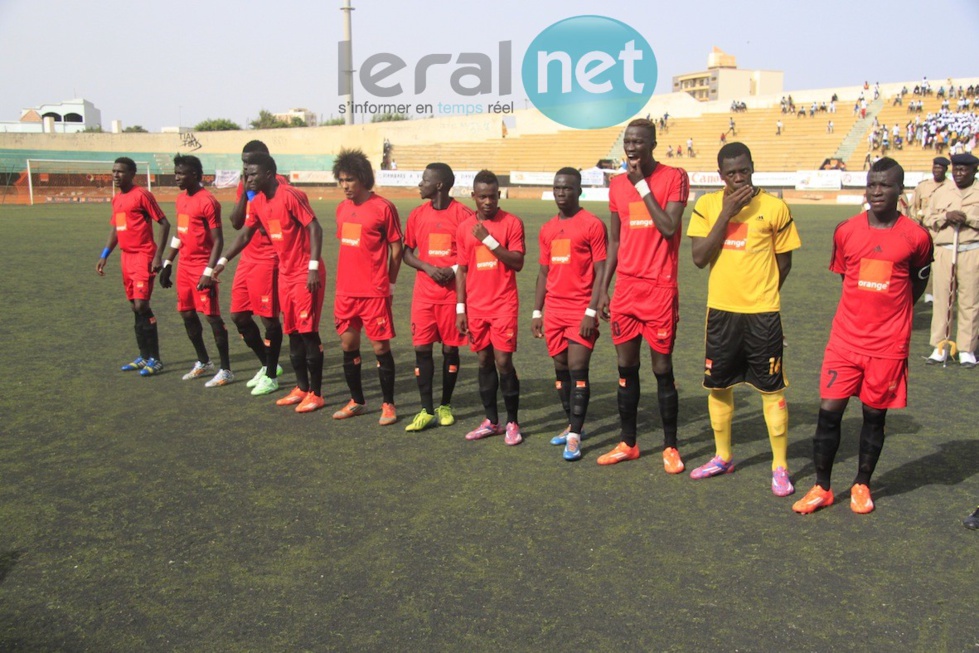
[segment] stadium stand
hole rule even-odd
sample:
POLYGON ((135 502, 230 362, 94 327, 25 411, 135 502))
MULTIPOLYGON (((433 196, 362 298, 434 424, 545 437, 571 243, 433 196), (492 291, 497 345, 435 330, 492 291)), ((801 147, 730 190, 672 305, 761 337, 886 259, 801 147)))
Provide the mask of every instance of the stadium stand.
POLYGON ((617 126, 609 128, 594 130, 562 130, 554 134, 531 134, 507 138, 490 139, 480 143, 448 143, 395 146, 394 155, 401 169, 422 169, 431 161, 442 161, 459 170, 475 170, 486 168, 505 174, 510 170, 531 171, 546 171, 569 165, 580 168, 593 167, 598 160, 609 156, 610 146, 620 134, 624 128, 617 126))
POLYGON ((740 141, 750 145, 757 170, 778 171, 817 169, 825 159, 834 155, 845 135, 857 121, 856 117, 840 111, 832 114, 817 111, 814 117, 803 118, 784 113, 776 106, 739 112, 707 113, 698 117, 670 118, 668 131, 658 133, 657 159, 693 172, 709 172, 717 169, 716 153, 720 146, 720 135, 725 134, 727 142, 740 141), (682 148, 682 157, 667 158, 667 150, 669 146, 682 148), (687 157, 686 144, 688 137, 693 139, 696 157, 687 157), (731 116, 736 120, 736 136, 727 133, 731 116), (782 135, 776 135, 776 125, 779 120, 783 122, 782 135), (827 133, 827 123, 831 118, 834 122, 834 132, 827 133))
MULTIPOLYGON (((878 98, 868 92, 865 118, 852 109, 865 89, 859 86, 793 92, 795 112, 783 112, 779 96, 753 97, 744 102, 719 101, 699 103, 685 93, 654 95, 641 113, 657 122, 668 112, 666 127, 659 130, 657 158, 695 173, 716 171, 715 153, 723 142, 742 141, 750 144, 758 171, 785 172, 816 170, 828 160, 844 162, 849 171, 860 171, 867 155, 869 133, 879 126, 900 126, 905 141, 907 120, 940 112, 945 101, 950 109, 976 113, 975 99, 979 92, 979 78, 954 80, 956 92, 912 94, 915 82, 881 84, 878 98), (965 108, 957 87, 972 88, 973 95, 965 108), (923 102, 922 113, 909 113, 909 102, 923 102), (909 89, 901 104, 894 100, 904 86, 909 89), (834 112, 822 109, 838 94, 834 112), (687 155, 688 141, 693 140, 694 157, 687 155), (782 121, 781 135, 776 133, 777 122, 782 121)), ((383 161, 397 161, 398 171, 420 170, 431 161, 444 161, 458 170, 491 169, 506 176, 510 171, 549 172, 566 165, 589 169, 602 160, 621 161, 624 124, 597 130, 567 130, 531 108, 516 111, 504 121, 498 116, 450 116, 399 122, 281 130, 200 133, 195 149, 207 174, 240 168, 240 145, 249 138, 261 138, 271 147, 281 170, 319 172, 318 178, 327 183, 334 156, 342 147, 361 147, 379 169, 383 161)), ((148 163, 152 174, 168 176, 173 154, 189 147, 171 134, 0 134, 0 181, 4 181, 4 202, 15 196, 27 159, 58 159, 109 162, 121 154, 148 163)), ((935 149, 905 142, 899 150, 891 138, 889 155, 898 159, 908 171, 928 172, 935 149)))
MULTIPOLYGON (((904 105, 895 105, 891 102, 887 102, 876 117, 880 126, 885 126, 890 130, 896 123, 899 127, 899 132, 904 139, 908 122, 920 117, 922 122, 926 123, 929 114, 939 114, 943 99, 933 94, 928 96, 908 96, 904 105), (923 102, 921 111, 912 113, 908 111, 907 102, 912 100, 923 102)), ((892 139, 887 155, 896 159, 908 170, 930 170, 932 158, 938 154, 933 146, 923 147, 921 142, 907 143, 903 144, 901 149, 896 149, 892 139)), ((868 137, 873 126, 868 124, 861 135, 862 144, 847 161, 848 170, 861 170, 868 148, 868 137)), ((872 156, 883 155, 880 147, 871 149, 872 156)), ((949 147, 945 146, 944 152, 947 156, 949 147)), ((977 115, 972 110, 966 113, 977 115)))

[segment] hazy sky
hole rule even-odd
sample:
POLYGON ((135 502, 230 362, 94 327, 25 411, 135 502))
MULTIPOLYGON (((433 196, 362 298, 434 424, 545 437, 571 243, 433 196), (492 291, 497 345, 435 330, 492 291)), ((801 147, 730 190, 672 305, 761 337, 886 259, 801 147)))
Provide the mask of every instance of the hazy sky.
MULTIPOLYGON (((337 43, 342 37, 341 0, 203 0, 185 5, 135 0, 126 3, 91 0, 0 0, 0 121, 18 120, 22 108, 84 96, 100 109, 105 129, 115 119, 154 130, 179 123, 191 126, 206 118, 228 118, 243 125, 263 108, 278 112, 301 105, 326 118, 338 114, 337 43)), ((459 101, 447 84, 454 65, 432 70, 426 96, 413 95, 411 69, 427 53, 486 52, 497 65, 498 41, 513 41, 512 96, 500 96, 494 79, 494 91, 480 100, 512 100, 518 109, 525 105, 519 70, 524 51, 536 35, 557 20, 584 14, 602 14, 630 24, 646 38, 656 54, 659 71, 656 93, 670 92, 672 75, 704 69, 712 45, 736 56, 739 68, 784 70, 786 91, 916 79, 979 76, 974 40, 979 33, 979 0, 768 0, 736 3, 707 0, 668 2, 491 0, 441 3, 412 0, 353 0, 354 67, 372 54, 389 51, 405 60, 410 68, 402 73, 406 101, 459 101)), ((368 96, 355 84, 355 101, 382 100, 368 96)))

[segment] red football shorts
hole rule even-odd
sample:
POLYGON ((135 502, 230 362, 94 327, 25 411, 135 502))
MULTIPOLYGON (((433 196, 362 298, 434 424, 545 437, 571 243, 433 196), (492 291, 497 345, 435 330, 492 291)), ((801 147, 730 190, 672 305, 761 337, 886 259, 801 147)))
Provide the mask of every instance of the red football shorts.
POLYGON ((820 398, 825 399, 845 399, 856 395, 863 404, 879 410, 894 408, 904 408, 907 404, 907 378, 908 366, 907 359, 894 359, 878 358, 832 348, 827 345, 820 376, 820 398))
POLYGON ((278 278, 278 267, 275 261, 249 260, 241 260, 236 270, 231 292, 231 313, 244 313, 249 312, 265 318, 274 318, 278 316, 280 308, 277 286, 278 278))
POLYGON ((460 347, 467 341, 458 331, 456 323, 456 304, 433 304, 425 302, 413 302, 411 308, 411 331, 412 345, 416 347, 441 342, 444 346, 460 347))
POLYGON ((334 309, 335 327, 338 334, 350 331, 360 331, 362 327, 370 341, 386 341, 395 337, 395 332, 390 297, 355 297, 336 295, 334 309))
POLYGON ((280 274, 278 288, 282 314, 282 325, 284 334, 318 332, 324 297, 326 276, 325 271, 322 267, 318 270, 319 284, 316 293, 311 293, 307 288, 308 273, 304 272, 291 278, 280 274))
POLYGON ((613 344, 617 345, 631 340, 640 335, 647 341, 652 349, 663 354, 672 354, 676 333, 676 326, 679 320, 677 288, 658 286, 653 282, 628 278, 618 278, 610 308, 610 325, 613 344))
POLYGON ((597 328, 591 338, 585 338, 580 335, 580 326, 584 313, 564 314, 549 311, 544 314, 543 324, 544 335, 549 356, 554 357, 568 348, 569 341, 579 344, 592 350, 599 336, 597 328))
POLYGON ((131 253, 121 252, 120 263, 124 288, 128 300, 150 300, 152 293, 155 275, 152 271, 152 256, 144 253, 131 253))
POLYGON ((215 283, 209 289, 198 290, 197 286, 206 265, 178 264, 176 283, 177 311, 193 311, 210 316, 220 316, 220 311, 218 297, 218 287, 215 283))
POLYGON ((472 351, 477 352, 487 348, 490 344, 497 350, 507 352, 515 352, 517 347, 517 315, 486 318, 468 317, 468 326, 470 346, 472 351))

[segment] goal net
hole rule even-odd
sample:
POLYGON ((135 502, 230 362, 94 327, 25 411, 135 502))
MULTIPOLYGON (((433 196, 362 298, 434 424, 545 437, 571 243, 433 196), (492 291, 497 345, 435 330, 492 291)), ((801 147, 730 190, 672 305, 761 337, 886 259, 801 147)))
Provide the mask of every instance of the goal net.
MULTIPOLYGON (((111 172, 113 161, 42 159, 26 159, 26 169, 14 184, 19 194, 26 194, 29 204, 41 203, 88 202, 109 202, 116 191, 111 172)), ((135 183, 152 190, 153 176, 150 172, 150 163, 143 161, 137 161, 137 174, 135 183)))

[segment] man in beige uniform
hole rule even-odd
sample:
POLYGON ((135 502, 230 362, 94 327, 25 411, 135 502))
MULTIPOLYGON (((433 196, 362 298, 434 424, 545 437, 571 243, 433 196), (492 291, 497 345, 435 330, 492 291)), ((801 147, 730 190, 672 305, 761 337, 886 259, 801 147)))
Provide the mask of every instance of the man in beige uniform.
POLYGON ((934 233, 935 258, 932 268, 933 288, 935 296, 935 306, 931 327, 931 344, 936 348, 928 358, 930 364, 943 362, 943 352, 936 346, 945 339, 948 302, 952 299, 949 295, 954 239, 958 229, 957 293, 954 299, 958 308, 957 330, 955 339, 961 365, 970 368, 976 366, 975 351, 979 337, 979 185, 975 182, 979 159, 971 154, 958 154, 951 157, 953 183, 945 183, 935 191, 929 202, 923 224, 934 233))
MULTIPOLYGON (((908 215, 917 222, 923 223, 928 207, 928 202, 935 191, 947 181, 947 171, 951 161, 945 157, 934 157, 932 171, 933 178, 924 180, 917 185, 913 193, 910 209, 908 215)), ((929 280, 924 297, 924 303, 933 303, 934 299, 932 292, 932 280, 929 276, 929 280)))
POLYGON ((935 191, 947 181, 947 171, 950 164, 949 158, 937 157, 933 159, 932 173, 933 179, 925 179, 917 185, 912 196, 910 217, 919 223, 923 223, 927 210, 928 202, 935 191))

